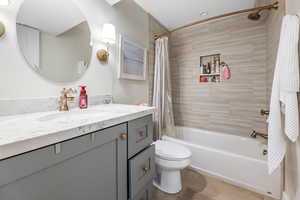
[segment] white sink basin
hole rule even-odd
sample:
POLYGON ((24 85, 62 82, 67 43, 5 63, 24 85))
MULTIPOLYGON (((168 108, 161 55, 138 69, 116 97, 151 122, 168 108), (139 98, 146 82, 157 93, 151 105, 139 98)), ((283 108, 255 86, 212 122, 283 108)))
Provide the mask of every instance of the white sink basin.
POLYGON ((96 110, 75 110, 71 111, 63 112, 49 114, 38 118, 38 121, 43 122, 44 122, 56 120, 62 121, 61 120, 67 121, 72 120, 76 120, 93 117, 104 116, 108 114, 108 113, 103 112, 96 110))

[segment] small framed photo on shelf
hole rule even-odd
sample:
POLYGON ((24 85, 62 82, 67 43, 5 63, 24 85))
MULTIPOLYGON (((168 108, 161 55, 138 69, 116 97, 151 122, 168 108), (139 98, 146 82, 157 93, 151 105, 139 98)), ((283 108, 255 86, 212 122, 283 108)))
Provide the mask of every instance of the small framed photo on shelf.
POLYGON ((147 48, 141 46, 124 38, 124 37, 120 36, 119 43, 119 79, 138 80, 146 80, 147 62, 147 48))

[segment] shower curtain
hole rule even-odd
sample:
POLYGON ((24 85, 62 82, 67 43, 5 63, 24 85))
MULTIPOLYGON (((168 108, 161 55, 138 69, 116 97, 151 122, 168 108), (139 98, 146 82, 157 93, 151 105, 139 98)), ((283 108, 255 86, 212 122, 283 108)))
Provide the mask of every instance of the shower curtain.
POLYGON ((154 115, 154 128, 156 139, 161 139, 162 135, 176 136, 174 125, 174 121, 172 101, 170 72, 169 55, 168 42, 168 38, 164 37, 156 40, 155 47, 155 62, 153 98, 153 106, 156 107, 157 111, 154 115))

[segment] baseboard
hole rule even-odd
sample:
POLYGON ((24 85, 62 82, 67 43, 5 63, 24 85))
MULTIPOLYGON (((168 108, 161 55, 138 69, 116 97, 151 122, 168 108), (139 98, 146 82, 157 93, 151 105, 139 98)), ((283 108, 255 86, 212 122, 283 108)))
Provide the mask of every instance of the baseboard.
POLYGON ((282 196, 282 200, 290 200, 286 192, 283 192, 282 196))

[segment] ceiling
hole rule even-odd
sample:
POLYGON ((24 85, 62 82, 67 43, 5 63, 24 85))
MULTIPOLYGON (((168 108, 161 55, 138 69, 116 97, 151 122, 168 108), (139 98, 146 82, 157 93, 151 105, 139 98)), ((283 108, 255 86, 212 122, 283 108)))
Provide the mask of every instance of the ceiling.
POLYGON ((112 6, 120 2, 122 0, 105 0, 112 6))
POLYGON ((36 28, 44 32, 54 35, 59 35, 67 31, 81 23, 86 20, 82 13, 75 3, 71 0, 26 0, 21 6, 17 18, 17 22, 23 24, 36 28))
POLYGON ((159 21, 163 25, 170 30, 186 24, 191 23, 198 20, 207 18, 238 10, 242 9, 253 8, 255 5, 255 0, 135 0, 136 3, 140 5, 143 9, 149 13, 159 21), (202 12, 207 12, 206 16, 201 15, 202 12))

